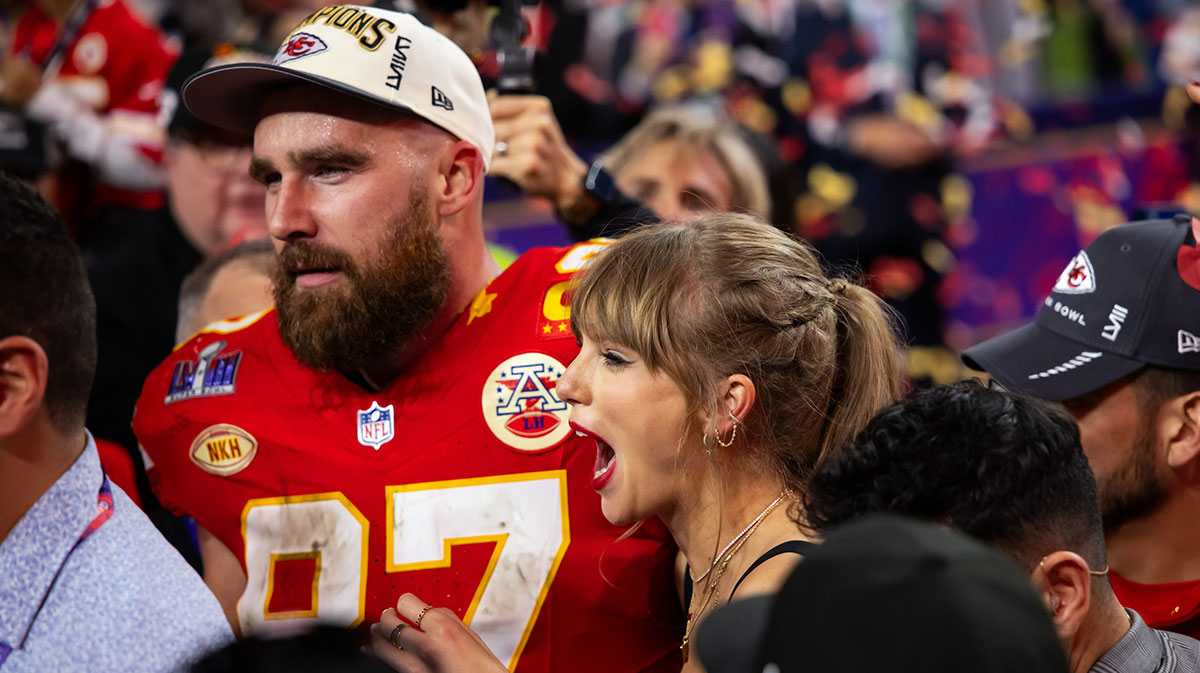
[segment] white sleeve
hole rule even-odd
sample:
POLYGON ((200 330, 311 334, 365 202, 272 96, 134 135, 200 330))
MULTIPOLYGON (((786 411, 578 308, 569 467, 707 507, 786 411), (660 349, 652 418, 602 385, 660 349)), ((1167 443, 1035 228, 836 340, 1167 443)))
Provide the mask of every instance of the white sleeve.
POLYGON ((153 114, 116 110, 102 116, 71 93, 65 85, 47 81, 31 100, 26 110, 29 117, 47 124, 55 137, 64 143, 70 156, 94 166, 103 182, 127 189, 146 190, 162 188, 166 181, 159 159, 143 149, 161 150, 165 141, 165 132, 153 114))

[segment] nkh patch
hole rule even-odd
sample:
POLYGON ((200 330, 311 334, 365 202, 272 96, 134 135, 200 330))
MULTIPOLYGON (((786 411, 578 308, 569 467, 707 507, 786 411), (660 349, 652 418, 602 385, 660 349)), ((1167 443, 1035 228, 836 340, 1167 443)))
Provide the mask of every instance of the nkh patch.
POLYGON ((1068 264, 1059 277, 1052 291, 1069 294, 1082 294, 1094 292, 1096 287, 1094 272, 1090 259, 1085 251, 1080 251, 1068 264))
POLYGON ((177 362, 173 370, 164 404, 200 397, 230 394, 234 392, 236 376, 242 355, 239 350, 220 355, 226 345, 226 341, 216 341, 203 348, 194 361, 188 360, 177 362))
POLYGON ((235 425, 222 423, 210 426, 197 435, 189 450, 189 456, 195 465, 208 472, 221 476, 229 476, 244 470, 255 457, 258 446, 256 439, 247 431, 235 425))
POLYGON ((555 391, 558 381, 567 368, 551 356, 541 353, 530 352, 508 358, 492 371, 485 381, 482 394, 482 409, 484 418, 493 435, 505 445, 518 451, 534 453, 548 450, 559 444, 571 431, 567 421, 568 405, 560 400, 555 391))
POLYGON ((299 32, 292 35, 286 43, 281 46, 272 61, 272 65, 280 65, 304 57, 313 55, 327 50, 328 46, 321 38, 313 34, 304 32, 299 32))
POLYGON ((376 400, 369 409, 357 411, 357 434, 359 443, 365 446, 369 446, 377 450, 383 445, 394 438, 394 405, 380 406, 376 400))

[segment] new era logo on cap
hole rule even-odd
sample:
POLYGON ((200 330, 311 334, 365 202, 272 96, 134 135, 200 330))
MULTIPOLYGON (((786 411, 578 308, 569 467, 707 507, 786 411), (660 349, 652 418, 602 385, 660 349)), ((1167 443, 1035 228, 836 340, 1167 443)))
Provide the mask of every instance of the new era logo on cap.
POLYGON ((431 86, 431 102, 434 106, 442 108, 448 111, 453 111, 454 107, 452 101, 440 90, 435 86, 431 86))
POLYGON ((1195 335, 1184 330, 1179 330, 1177 335, 1178 351, 1180 354, 1195 353, 1200 353, 1200 339, 1195 335))
POLYGON ((1080 294, 1093 292, 1096 288, 1094 273, 1091 261, 1085 251, 1080 251, 1070 262, 1059 277, 1054 287, 1054 291, 1069 294, 1080 294))
POLYGON ((277 65, 322 52, 328 50, 328 45, 319 37, 310 33, 299 32, 292 35, 280 48, 272 62, 273 65, 277 65))

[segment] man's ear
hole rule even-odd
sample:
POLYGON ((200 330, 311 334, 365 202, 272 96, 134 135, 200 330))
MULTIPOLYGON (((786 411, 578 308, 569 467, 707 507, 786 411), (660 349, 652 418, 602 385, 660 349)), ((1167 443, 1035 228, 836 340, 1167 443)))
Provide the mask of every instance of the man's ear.
POLYGON ((49 368, 48 358, 43 348, 34 340, 24 336, 12 336, 0 340, 0 437, 10 436, 25 426, 41 407, 45 392, 49 368))
POLYGON ((1195 461, 1200 452, 1200 390, 1176 398, 1164 404, 1159 413, 1158 418, 1160 437, 1164 437, 1167 444, 1166 454, 1168 465, 1172 468, 1180 468, 1195 461))
POLYGON ((1060 639, 1067 640, 1075 636, 1083 622, 1090 607, 1090 569, 1086 561, 1076 553, 1067 551, 1055 551, 1043 558, 1031 575, 1031 582, 1046 606, 1054 623, 1060 639))
POLYGON ((450 216, 458 214, 473 202, 482 188, 484 169, 483 156, 477 147, 465 141, 455 141, 446 148, 439 166, 438 192, 433 196, 437 201, 436 209, 439 215, 450 216))

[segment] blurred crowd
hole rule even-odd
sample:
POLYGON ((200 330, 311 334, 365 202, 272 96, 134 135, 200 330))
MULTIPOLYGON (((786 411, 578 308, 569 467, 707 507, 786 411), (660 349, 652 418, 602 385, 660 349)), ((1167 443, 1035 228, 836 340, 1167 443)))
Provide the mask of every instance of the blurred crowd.
MULTIPOLYGON (((572 155, 531 158, 528 142, 514 160, 502 157, 493 175, 517 181, 528 196, 547 198, 560 217, 587 165, 653 111, 667 106, 734 129, 753 156, 729 157, 726 142, 709 174, 763 175, 729 187, 736 197, 724 202, 708 188, 682 207, 749 210, 812 242, 834 268, 859 274, 904 317, 914 379, 945 382, 958 376, 950 351, 1030 314, 1048 287, 1049 270, 1027 268, 1014 251, 987 239, 1008 220, 1039 219, 1063 241, 1079 230, 1077 239, 1050 253, 1049 267, 1107 227, 1143 212, 1200 207, 1196 153, 1188 151, 1200 124, 1181 88, 1200 67, 1200 10, 1181 0, 977 0, 693 2, 665 1, 523 3, 519 8, 523 31, 489 30, 503 3, 479 0, 379 1, 375 6, 417 12, 471 54, 488 84, 500 84, 502 53, 517 40, 537 56, 529 58, 527 80, 517 93, 544 97, 541 122, 572 155), (1016 187, 995 189, 995 162, 1020 166, 1016 187), (1075 172, 1054 167, 1064 157, 1084 155, 1088 164, 1075 172), (1054 130, 1100 129, 1087 140, 1061 139, 1054 130), (764 182, 769 208, 747 203, 744 191, 761 192, 764 182), (549 190, 526 174, 553 175, 558 184, 549 190)), ((123 297, 127 281, 144 293, 163 290, 132 314, 117 296, 100 312, 106 351, 130 350, 134 365, 113 357, 113 377, 102 371, 96 399, 124 406, 134 390, 108 394, 165 354, 175 322, 172 307, 181 276, 205 258, 242 240, 265 237, 258 189, 246 176, 248 140, 193 120, 178 102, 178 87, 199 69, 258 55, 265 61, 300 18, 332 3, 296 0, 7 2, 1 18, 6 37, 2 118, 7 140, 0 152, 5 171, 34 178, 85 247, 94 279, 123 297)), ((553 235, 521 234, 524 226, 556 219, 535 206, 511 211, 512 190, 495 189, 492 210, 496 253, 503 261, 535 244, 563 242, 553 235)), ((649 152, 659 163, 628 168, 675 176, 692 157, 649 152)), ((498 114, 528 133, 531 101, 501 101, 498 114)), ((628 176, 616 185, 634 201, 647 201, 649 186, 628 176)), ((645 204, 670 220, 678 212, 660 202, 645 204)), ((568 232, 575 238, 606 232, 586 227, 568 232)), ((123 425, 103 434, 131 442, 123 425)))

